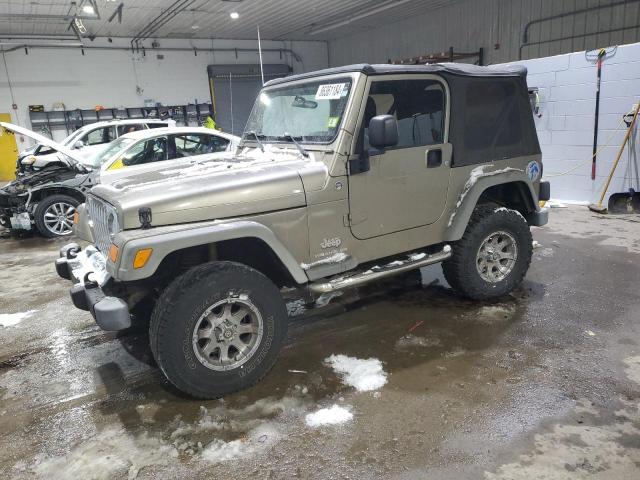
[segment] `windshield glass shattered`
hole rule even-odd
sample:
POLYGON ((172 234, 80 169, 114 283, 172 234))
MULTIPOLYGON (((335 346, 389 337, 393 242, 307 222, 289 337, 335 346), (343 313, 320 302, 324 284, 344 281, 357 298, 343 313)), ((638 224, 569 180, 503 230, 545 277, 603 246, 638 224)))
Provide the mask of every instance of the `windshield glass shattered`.
POLYGON ((99 150, 88 157, 85 163, 95 168, 98 168, 106 162, 115 156, 118 155, 130 146, 136 140, 129 138, 122 137, 105 145, 105 147, 99 150))
POLYGON ((260 93, 255 103, 245 129, 246 140, 258 139, 270 142, 291 142, 290 135, 297 141, 309 143, 330 143, 335 138, 347 104, 352 84, 352 78, 340 78, 342 79, 322 80, 265 90, 260 93))

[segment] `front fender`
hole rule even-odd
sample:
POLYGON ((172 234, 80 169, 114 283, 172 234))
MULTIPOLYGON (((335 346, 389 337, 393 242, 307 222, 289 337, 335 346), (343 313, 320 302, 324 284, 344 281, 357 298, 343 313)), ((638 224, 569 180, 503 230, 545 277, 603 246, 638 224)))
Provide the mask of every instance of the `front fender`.
POLYGON ((147 278, 154 274, 162 261, 166 256, 175 251, 191 247, 210 244, 226 240, 245 238, 257 238, 265 242, 278 257, 295 281, 300 284, 308 283, 308 278, 296 260, 268 227, 258 222, 241 220, 230 222, 212 222, 158 227, 146 230, 141 229, 121 232, 114 238, 114 242, 120 249, 118 263, 107 262, 107 269, 111 276, 120 281, 133 281, 147 278), (144 248, 153 248, 153 253, 144 268, 134 269, 133 262, 136 252, 144 248))
POLYGON ((528 200, 537 213, 541 211, 540 210, 534 185, 523 170, 511 167, 485 172, 484 169, 494 165, 484 165, 478 168, 478 172, 475 176, 473 173, 460 194, 449 218, 445 234, 445 241, 455 241, 460 239, 464 233, 470 218, 483 192, 492 186, 511 183, 521 183, 525 185, 529 196, 528 200))

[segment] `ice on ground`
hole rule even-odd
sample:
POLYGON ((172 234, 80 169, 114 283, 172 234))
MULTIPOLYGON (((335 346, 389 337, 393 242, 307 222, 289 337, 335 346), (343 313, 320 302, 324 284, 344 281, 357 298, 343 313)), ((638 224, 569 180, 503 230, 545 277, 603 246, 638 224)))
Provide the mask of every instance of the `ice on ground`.
POLYGON ((299 299, 287 303, 286 305, 287 311, 289 316, 297 316, 302 315, 306 311, 305 302, 303 299, 299 299))
POLYGON ((30 310, 25 312, 20 312, 9 314, 0 314, 0 326, 7 327, 14 326, 18 324, 22 321, 31 316, 39 310, 30 310))
POLYGON ((510 318, 513 314, 515 310, 515 306, 506 304, 500 304, 496 305, 485 306, 481 307, 478 312, 478 322, 485 324, 491 324, 497 321, 502 321, 510 318))
POLYGON ((126 471, 129 479, 134 479, 142 469, 153 465, 162 466, 167 465, 170 459, 178 457, 178 453, 174 447, 167 445, 159 439, 150 437, 146 433, 136 437, 125 432, 122 427, 110 427, 90 438, 81 442, 65 456, 42 459, 33 466, 32 470, 38 477, 74 480, 88 478, 99 480, 106 479, 121 478, 126 471))
POLYGON ((353 414, 347 409, 336 404, 329 408, 324 408, 312 413, 306 415, 305 420, 306 424, 311 427, 317 427, 325 425, 332 425, 341 424, 352 420, 353 414))
POLYGON ((400 349, 412 348, 417 347, 432 347, 441 346, 441 340, 437 338, 428 338, 411 334, 408 334, 401 337, 396 343, 396 347, 400 349))
POLYGON ((554 253, 554 250, 551 248, 544 248, 541 252, 542 257, 553 257, 554 253))
POLYGON ((628 378, 636 383, 640 384, 640 356, 633 356, 635 357, 630 357, 624 360, 624 363, 628 366, 625 368, 625 372, 628 378))
POLYGON ((249 432, 242 438, 226 442, 220 439, 215 439, 203 449, 202 458, 207 461, 213 463, 219 463, 240 458, 245 458, 250 457, 267 450, 273 446, 281 436, 274 424, 270 423, 264 423, 249 432))
POLYGON ((333 292, 323 293, 316 299, 315 304, 316 307, 321 307, 325 306, 330 303, 330 301, 334 298, 339 297, 343 295, 343 291, 335 291, 333 292))
POLYGON ((344 383, 355 388, 358 391, 369 391, 378 389, 387 383, 387 375, 383 369, 382 362, 378 359, 373 358, 365 359, 360 359, 340 354, 337 355, 333 354, 324 361, 329 364, 333 370, 341 376, 344 383))

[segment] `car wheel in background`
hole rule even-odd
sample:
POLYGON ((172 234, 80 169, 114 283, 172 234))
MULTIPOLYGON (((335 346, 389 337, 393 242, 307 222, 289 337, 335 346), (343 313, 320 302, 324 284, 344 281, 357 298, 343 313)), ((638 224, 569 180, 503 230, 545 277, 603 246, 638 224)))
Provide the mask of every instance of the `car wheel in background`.
POLYGON ((44 237, 51 238, 69 235, 72 233, 73 219, 74 214, 80 202, 73 197, 67 195, 57 194, 43 198, 38 204, 34 213, 34 218, 37 229, 44 237))

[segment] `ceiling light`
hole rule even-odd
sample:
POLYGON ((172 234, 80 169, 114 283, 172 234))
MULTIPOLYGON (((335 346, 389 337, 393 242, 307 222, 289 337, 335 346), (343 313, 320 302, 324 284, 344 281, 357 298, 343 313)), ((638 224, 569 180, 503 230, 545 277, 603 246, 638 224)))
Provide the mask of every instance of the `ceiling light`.
POLYGON ((239 13, 237 12, 231 12, 230 15, 231 19, 235 19, 234 20, 239 18, 239 13))
POLYGON ((192 25, 191 28, 192 30, 196 30, 200 28, 199 25, 192 25))
POLYGON ((82 6, 82 11, 86 14, 90 15, 94 15, 95 13, 94 7, 90 4, 89 4, 82 6))

